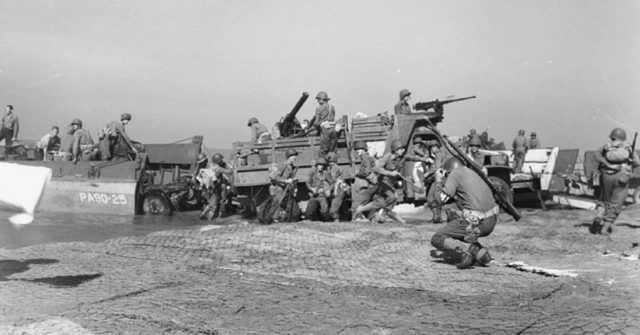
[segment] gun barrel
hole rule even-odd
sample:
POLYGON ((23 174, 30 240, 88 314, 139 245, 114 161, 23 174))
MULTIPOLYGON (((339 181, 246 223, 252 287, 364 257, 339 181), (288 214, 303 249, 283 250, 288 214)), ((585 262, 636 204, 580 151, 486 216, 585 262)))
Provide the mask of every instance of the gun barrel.
POLYGON ((476 98, 476 96, 470 96, 461 98, 453 99, 452 99, 439 102, 442 104, 445 104, 453 102, 461 101, 465 100, 472 99, 476 98))
POLYGON ((286 115, 285 120, 289 122, 292 120, 299 111, 304 103, 305 103, 309 96, 309 92, 303 92, 302 95, 297 102, 291 111, 291 112, 286 115))

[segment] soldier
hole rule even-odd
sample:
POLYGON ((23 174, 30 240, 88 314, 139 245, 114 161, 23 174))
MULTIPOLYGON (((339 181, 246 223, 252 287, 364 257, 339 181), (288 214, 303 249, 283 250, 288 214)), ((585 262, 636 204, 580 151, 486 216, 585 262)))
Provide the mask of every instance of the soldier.
POLYGON ((532 132, 530 133, 529 148, 532 149, 536 149, 540 148, 540 143, 538 139, 537 140, 537 136, 536 132, 532 132))
POLYGON ((252 132, 251 141, 258 144, 262 144, 264 141, 268 141, 272 139, 270 134, 267 128, 263 124, 259 123, 258 118, 253 117, 248 120, 248 127, 250 127, 252 132))
POLYGON ((95 144, 93 139, 90 133, 87 129, 83 128, 83 122, 79 119, 73 119, 71 125, 75 129, 73 134, 74 140, 72 148, 72 153, 73 161, 76 162, 80 160, 86 161, 93 160, 97 157, 97 150, 95 150, 95 144))
POLYGON ((330 186, 331 202, 329 213, 331 217, 334 221, 338 222, 340 218, 339 213, 341 207, 344 200, 346 189, 348 186, 342 177, 342 172, 340 167, 337 163, 338 157, 334 151, 327 154, 328 167, 326 179, 330 186))
POLYGON ((206 168, 201 170, 196 178, 200 182, 203 187, 211 192, 211 195, 206 206, 204 208, 200 215, 200 219, 206 219, 210 221, 217 215, 218 219, 224 215, 224 211, 227 201, 231 185, 230 179, 232 174, 232 168, 228 167, 223 157, 220 153, 217 153, 212 156, 210 165, 206 168))
POLYGON ((36 144, 36 148, 37 156, 36 160, 48 161, 49 157, 49 153, 53 151, 57 151, 60 147, 61 141, 60 137, 58 136, 59 132, 59 127, 53 126, 50 132, 44 135, 36 144))
MULTIPOLYGON (((403 176, 401 172, 406 161, 421 161, 429 164, 428 159, 409 154, 405 154, 406 148, 399 139, 391 141, 390 152, 386 154, 378 161, 373 169, 379 176, 379 193, 374 202, 361 207, 356 214, 371 210, 383 209, 390 218, 402 223, 406 222, 401 217, 397 216, 393 210, 397 200, 395 185, 395 181, 396 177, 403 176)), ((379 211, 377 215, 378 222, 382 221, 379 211)))
POLYGON ((326 169, 327 165, 327 159, 321 157, 316 160, 315 169, 311 170, 306 181, 306 185, 309 192, 309 198, 305 214, 306 219, 311 220, 324 220, 328 218, 329 214, 329 208, 327 199, 330 195, 330 186, 327 181, 327 173, 326 169), (318 215, 318 210, 321 212, 318 215))
POLYGON ((328 152, 335 152, 337 144, 337 133, 335 129, 335 110, 333 106, 327 103, 330 99, 327 93, 322 91, 317 94, 316 99, 319 105, 316 109, 315 114, 310 123, 310 127, 320 130, 320 156, 325 157, 328 152))
MULTIPOLYGON (((272 184, 269 188, 269 191, 272 198, 268 205, 267 213, 271 213, 272 217, 263 219, 279 222, 279 213, 278 209, 281 208, 287 194, 295 197, 296 178, 297 168, 294 164, 298 153, 294 148, 290 148, 285 151, 286 161, 280 164, 272 170, 269 176, 272 184)), ((286 215, 289 216, 289 220, 297 221, 299 217, 291 217, 291 215, 286 215)), ((292 213, 296 215, 300 213, 292 213)))
POLYGON ((437 171, 435 175, 436 183, 441 184, 442 188, 437 195, 437 201, 444 204, 453 199, 462 210, 461 216, 452 219, 432 237, 431 242, 434 247, 442 251, 454 251, 461 254, 462 260, 456 265, 460 269, 464 269, 473 265, 475 261, 484 266, 492 260, 488 250, 477 241, 478 237, 488 236, 494 229, 499 212, 499 208, 496 204, 490 188, 475 172, 462 164, 458 158, 452 157, 443 163, 442 168, 437 171))
POLYGON ((525 157, 529 147, 527 142, 528 142, 525 136, 525 131, 521 129, 518 131, 518 135, 515 138, 512 145, 514 156, 514 173, 518 173, 522 172, 522 168, 524 163, 525 157))
POLYGON ((122 113, 120 117, 120 122, 114 121, 108 124, 99 132, 98 137, 100 141, 100 150, 102 154, 102 160, 111 160, 115 155, 119 151, 126 149, 126 153, 130 150, 137 154, 138 152, 130 138, 128 136, 125 130, 125 126, 131 121, 131 113, 122 113))
POLYGON ((12 148, 13 142, 17 140, 20 126, 19 123, 19 117, 13 113, 13 105, 6 105, 6 112, 2 119, 0 130, 0 143, 4 138, 5 144, 5 159, 8 159, 8 155, 12 153, 12 148))
POLYGON ((599 169, 601 173, 600 181, 601 195, 601 199, 604 204, 604 213, 595 217, 589 230, 594 234, 612 234, 614 223, 620 213, 628 193, 629 180, 632 173, 633 168, 640 166, 640 159, 637 154, 626 141, 626 132, 620 128, 614 128, 609 135, 610 141, 602 146, 599 150, 595 152, 595 159, 599 164, 599 169))
POLYGON ((372 202, 374 197, 378 190, 378 176, 373 170, 376 163, 375 159, 369 156, 366 141, 356 141, 354 144, 354 149, 361 160, 358 170, 355 175, 355 180, 353 184, 352 209, 353 216, 352 219, 357 220, 362 213, 362 211, 358 212, 358 208, 372 202))
POLYGON ((65 129, 65 133, 61 138, 60 148, 57 153, 54 153, 53 158, 54 161, 68 161, 72 160, 72 156, 73 148, 75 141, 74 135, 75 130, 75 126, 70 125, 65 129))
POLYGON ((413 111, 412 110, 411 106, 409 105, 409 101, 411 98, 411 93, 410 91, 406 89, 402 89, 399 93, 399 100, 394 107, 395 114, 409 114, 413 111))
POLYGON ((429 158, 432 162, 430 164, 426 164, 425 177, 426 199, 427 203, 426 203, 432 212, 432 216, 431 223, 438 224, 442 223, 442 205, 436 199, 436 197, 441 188, 441 185, 435 183, 435 172, 442 166, 442 155, 440 143, 435 140, 426 144, 428 144, 429 158))
POLYGON ((480 152, 479 150, 482 144, 482 142, 480 136, 476 135, 469 140, 468 149, 467 155, 480 167, 484 166, 485 155, 480 152))

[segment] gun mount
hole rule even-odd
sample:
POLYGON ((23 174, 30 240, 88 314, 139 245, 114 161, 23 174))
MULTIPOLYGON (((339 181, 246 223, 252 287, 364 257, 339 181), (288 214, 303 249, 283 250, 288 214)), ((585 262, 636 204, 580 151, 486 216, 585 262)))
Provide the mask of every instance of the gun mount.
POLYGON ((296 115, 299 111, 308 98, 309 94, 307 92, 303 92, 301 96, 291 111, 286 115, 282 121, 279 126, 280 136, 284 138, 292 137, 297 134, 301 131, 301 127, 299 122, 296 117, 296 115))

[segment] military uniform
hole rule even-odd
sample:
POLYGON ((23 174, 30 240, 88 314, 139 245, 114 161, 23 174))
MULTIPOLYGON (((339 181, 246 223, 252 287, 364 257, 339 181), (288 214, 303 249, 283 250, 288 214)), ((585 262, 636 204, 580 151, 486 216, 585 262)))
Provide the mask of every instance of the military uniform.
POLYGON ((530 135, 529 145, 529 149, 536 149, 540 148, 540 143, 536 133, 534 132, 533 131, 530 135))
POLYGON ((258 118, 253 117, 248 120, 248 125, 251 129, 252 134, 251 137, 252 142, 260 144, 265 141, 271 140, 271 135, 265 125, 259 123, 258 118))
POLYGON ((73 135, 74 137, 74 142, 72 152, 74 159, 79 160, 87 161, 95 159, 96 155, 94 151, 95 144, 93 139, 90 133, 87 129, 81 128, 75 131, 73 135))
POLYGON ((397 198, 395 184, 396 177, 384 174, 385 170, 387 172, 396 171, 401 172, 406 161, 422 161, 422 158, 418 156, 410 154, 406 154, 402 156, 398 156, 393 153, 388 153, 381 158, 376 164, 374 171, 379 174, 379 178, 378 182, 379 188, 379 193, 380 197, 376 197, 375 203, 376 201, 377 208, 383 208, 390 212, 396 204, 397 198))
POLYGON ((329 185, 331 193, 331 205, 329 211, 331 218, 335 221, 339 221, 339 212, 345 197, 345 190, 346 184, 342 178, 342 173, 341 169, 337 163, 332 161, 333 159, 330 153, 329 158, 329 164, 327 172, 326 179, 329 185))
POLYGON ((521 130, 514 140, 512 145, 514 156, 514 173, 518 173, 522 172, 522 168, 524 163, 525 157, 529 147, 528 142, 525 136, 523 130, 521 130))
POLYGON ((612 141, 604 145, 595 152, 595 158, 600 164, 599 169, 601 174, 600 181, 600 186, 601 200, 604 206, 604 212, 601 216, 597 216, 594 220, 590 228, 590 232, 596 234, 603 233, 608 234, 612 233, 614 223, 621 211, 628 194, 629 180, 633 168, 640 166, 640 159, 637 152, 632 152, 631 146, 626 142, 626 133, 621 128, 617 128, 612 131, 611 135, 612 141))
POLYGON ((125 149, 127 153, 130 149, 135 151, 133 143, 128 136, 125 130, 125 125, 121 122, 128 117, 129 121, 131 117, 129 113, 122 113, 120 122, 116 121, 111 122, 104 127, 100 132, 98 137, 100 141, 100 149, 102 156, 102 160, 111 160, 118 151, 125 149))
POLYGON ((320 171, 316 168, 311 171, 308 176, 306 182, 307 188, 310 192, 305 213, 305 217, 310 220, 325 220, 328 216, 329 209, 327 197, 327 192, 330 186, 327 181, 327 170, 320 171), (316 215, 319 209, 320 215, 316 215))
POLYGON ((395 104, 394 109, 395 114, 408 114, 412 113, 412 109, 405 97, 409 96, 412 94, 406 89, 402 89, 399 93, 399 101, 395 104))
POLYGON ((1 122, 0 131, 0 141, 5 140, 5 158, 12 152, 13 139, 18 137, 19 129, 19 118, 13 113, 11 107, 3 117, 1 122))
POLYGON ((197 179, 201 181, 202 185, 211 192, 208 202, 200 215, 201 219, 206 218, 210 220, 217 214, 220 218, 224 213, 224 201, 228 196, 231 184, 230 179, 233 172, 232 169, 226 167, 226 164, 222 161, 218 159, 212 159, 212 161, 216 161, 219 163, 212 162, 210 166, 200 171, 197 179))
MULTIPOLYGON (((440 251, 449 250, 463 253, 463 260, 457 267, 462 268, 472 266, 474 259, 483 264, 490 262, 489 252, 476 241, 478 237, 488 236, 494 229, 499 212, 499 208, 496 204, 490 188, 475 172, 460 163, 458 167, 452 169, 437 197, 438 201, 443 204, 453 199, 462 210, 461 216, 451 220, 431 238, 431 244, 440 251)), ((444 165, 449 164, 447 160, 444 165)))
POLYGON ((431 161, 431 163, 426 164, 425 178, 426 198, 427 203, 426 204, 432 212, 433 216, 431 221, 434 223, 442 223, 441 212, 442 214, 442 206, 436 199, 437 195, 441 189, 441 184, 435 183, 434 176, 437 169, 439 169, 442 164, 442 151, 433 152, 431 149, 436 144, 434 143, 430 148, 429 152, 430 152, 428 157, 431 161))
POLYGON ((325 157, 327 153, 336 151, 337 141, 337 133, 333 124, 335 117, 335 110, 333 106, 327 103, 326 103, 317 107, 313 118, 311 127, 313 127, 320 130, 320 156, 325 157))
POLYGON ((285 195, 285 187, 287 186, 286 179, 295 179, 297 168, 293 165, 292 165, 285 162, 278 165, 270 174, 271 185, 269 188, 270 195, 273 197, 276 202, 280 203, 285 195))

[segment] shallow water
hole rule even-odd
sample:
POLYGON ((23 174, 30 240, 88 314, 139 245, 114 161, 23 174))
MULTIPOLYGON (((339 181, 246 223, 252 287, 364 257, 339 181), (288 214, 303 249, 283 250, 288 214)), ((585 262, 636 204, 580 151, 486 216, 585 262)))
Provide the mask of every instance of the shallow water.
POLYGON ((33 223, 22 226, 14 226, 6 219, 15 213, 0 210, 0 248, 17 248, 36 244, 79 241, 99 242, 118 237, 144 235, 157 231, 175 229, 196 229, 209 222, 198 220, 198 212, 177 213, 169 217, 138 215, 134 216, 77 214, 71 213, 36 213, 33 223))

